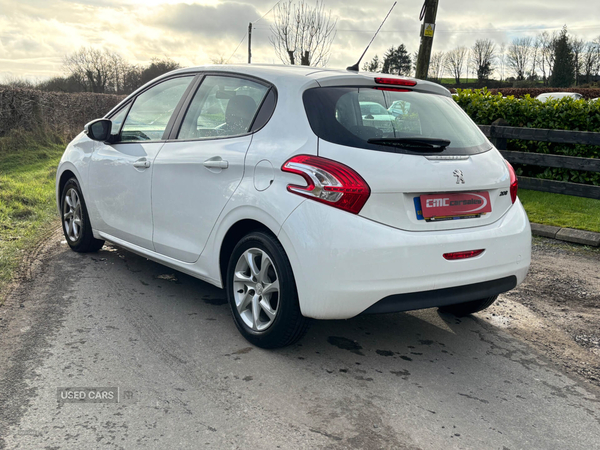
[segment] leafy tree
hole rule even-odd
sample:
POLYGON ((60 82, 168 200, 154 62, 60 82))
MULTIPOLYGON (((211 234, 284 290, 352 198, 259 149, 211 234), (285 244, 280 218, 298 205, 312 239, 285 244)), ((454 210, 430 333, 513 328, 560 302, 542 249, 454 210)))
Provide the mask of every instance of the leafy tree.
POLYGON ((382 64, 379 58, 376 54, 370 62, 365 62, 362 69, 363 71, 372 72, 379 72, 381 69, 382 64))
POLYGON ((408 76, 410 75, 412 67, 411 62, 411 58, 403 43, 396 48, 391 47, 387 51, 384 56, 382 71, 384 73, 408 76))
POLYGON ((567 33, 566 27, 565 26, 556 40, 554 56, 554 64, 552 74, 550 81, 550 86, 557 87, 568 87, 574 84, 575 78, 575 63, 574 58, 567 33))

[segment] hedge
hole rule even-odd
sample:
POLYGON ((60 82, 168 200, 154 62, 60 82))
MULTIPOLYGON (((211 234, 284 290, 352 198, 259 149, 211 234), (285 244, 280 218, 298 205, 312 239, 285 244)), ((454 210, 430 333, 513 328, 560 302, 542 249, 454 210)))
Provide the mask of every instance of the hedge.
POLYGON ((516 98, 522 98, 528 95, 534 98, 543 93, 556 92, 572 92, 581 94, 586 100, 588 100, 600 97, 600 88, 495 88, 488 91, 493 95, 500 93, 504 96, 513 96, 516 98))
POLYGON ((5 136, 12 130, 37 131, 41 129, 50 131, 65 138, 69 138, 77 134, 83 129, 83 125, 89 121, 103 116, 125 97, 106 94, 45 92, 33 89, 5 88, 0 88, 0 136, 5 136))
MULTIPOLYGON (((558 129, 580 131, 600 132, 600 101, 592 102, 567 98, 541 102, 527 95, 519 99, 512 96, 503 97, 501 93, 494 94, 486 89, 481 90, 458 90, 455 100, 468 115, 479 125, 489 125, 497 119, 501 118, 507 121, 509 126, 535 128, 558 129)), ((508 149, 512 150, 593 158, 600 158, 600 147, 594 146, 549 143, 517 140, 508 140, 508 149)), ((569 181, 578 183, 600 185, 600 174, 566 169, 546 168, 534 166, 518 165, 518 172, 522 175, 561 181, 569 181)))

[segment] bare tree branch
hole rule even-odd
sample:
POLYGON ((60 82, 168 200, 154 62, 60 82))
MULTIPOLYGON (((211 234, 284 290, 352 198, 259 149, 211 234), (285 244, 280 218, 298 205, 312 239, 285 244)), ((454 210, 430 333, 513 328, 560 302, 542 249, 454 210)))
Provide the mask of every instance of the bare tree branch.
POLYGON ((291 0, 277 4, 274 10, 274 23, 271 27, 271 35, 269 39, 273 46, 277 55, 284 64, 322 66, 326 65, 329 59, 331 46, 336 34, 336 27, 337 19, 332 18, 331 11, 325 12, 323 2, 316 1, 315 7, 310 7, 302 0, 298 5, 291 0))

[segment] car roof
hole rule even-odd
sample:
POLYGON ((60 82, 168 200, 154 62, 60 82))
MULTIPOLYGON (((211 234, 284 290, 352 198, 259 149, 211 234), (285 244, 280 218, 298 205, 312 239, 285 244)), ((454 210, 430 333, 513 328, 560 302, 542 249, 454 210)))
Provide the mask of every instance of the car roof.
POLYGON ((194 74, 200 72, 221 72, 225 74, 234 74, 255 77, 271 83, 278 87, 295 84, 297 88, 306 89, 310 87, 341 86, 375 86, 375 77, 411 80, 417 83, 411 90, 418 92, 426 92, 451 97, 450 91, 439 84, 423 80, 387 74, 364 72, 356 72, 345 70, 311 67, 311 66, 253 64, 222 64, 197 66, 179 69, 166 73, 154 79, 137 89, 107 113, 107 117, 149 86, 160 80, 176 75, 194 74))
POLYGON ((175 70, 164 76, 171 75, 175 73, 190 73, 204 71, 208 71, 243 74, 256 77, 274 83, 295 79, 299 82, 306 83, 307 79, 316 81, 320 86, 351 85, 373 85, 376 77, 412 80, 418 83, 413 90, 435 93, 450 97, 450 92, 439 84, 423 80, 388 74, 365 72, 355 72, 347 70, 311 67, 307 66, 276 65, 258 64, 237 64, 235 65, 207 65, 175 70))

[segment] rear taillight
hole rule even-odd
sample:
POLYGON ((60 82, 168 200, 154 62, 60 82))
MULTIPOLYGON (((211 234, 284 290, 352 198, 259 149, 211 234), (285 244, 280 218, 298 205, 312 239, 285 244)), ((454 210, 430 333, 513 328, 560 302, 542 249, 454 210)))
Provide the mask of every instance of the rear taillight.
POLYGON ((321 157, 306 155, 298 155, 288 160, 282 167, 282 171, 301 175, 305 180, 308 186, 288 185, 287 190, 291 192, 358 215, 370 195, 370 188, 364 179, 351 168, 338 162, 321 157))
POLYGON ((393 78, 375 77, 375 82, 379 84, 393 85, 400 86, 416 86, 417 82, 413 80, 407 79, 397 78, 393 78))
POLYGON ((484 249, 478 249, 480 250, 463 251, 459 252, 447 253, 443 254, 443 257, 447 260, 456 260, 472 258, 481 255, 484 251, 484 249))
POLYGON ((507 161, 505 159, 505 162, 509 171, 510 177, 510 194, 512 203, 514 204, 516 200, 517 196, 518 186, 518 182, 515 171, 511 164, 507 161))

